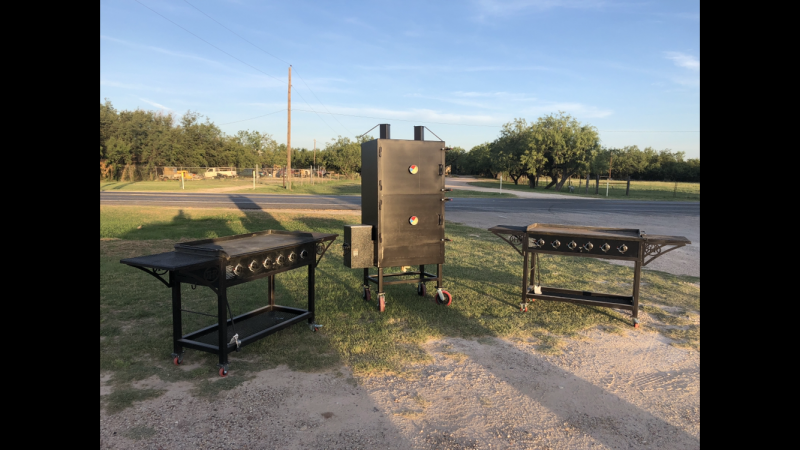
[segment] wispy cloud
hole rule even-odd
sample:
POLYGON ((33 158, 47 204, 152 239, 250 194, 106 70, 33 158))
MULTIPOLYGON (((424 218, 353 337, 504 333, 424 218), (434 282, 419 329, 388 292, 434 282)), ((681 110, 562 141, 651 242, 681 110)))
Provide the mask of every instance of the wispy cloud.
POLYGON ((457 91, 448 96, 430 96, 417 93, 411 94, 406 94, 405 97, 421 98, 435 100, 463 106, 476 107, 486 109, 507 109, 509 103, 532 102, 536 99, 525 94, 521 94, 505 92, 469 92, 457 91))
POLYGON ((479 18, 484 18, 488 16, 509 16, 529 11, 543 11, 558 8, 581 9, 596 9, 610 4, 610 1, 600 0, 473 0, 474 7, 477 11, 479 18))
POLYGON ((523 109, 523 112, 537 117, 545 114, 556 113, 559 111, 564 111, 583 120, 585 118, 602 118, 607 117, 613 114, 613 110, 609 109, 599 108, 594 106, 571 102, 543 102, 523 109))
POLYGON ((163 110, 167 110, 172 111, 172 109, 168 107, 153 101, 143 98, 139 98, 139 100, 163 110))
POLYGON ((676 66, 698 71, 700 70, 700 62, 698 58, 692 55, 686 54, 681 52, 670 51, 664 52, 666 58, 672 60, 676 66))
POLYGON ((100 35, 101 40, 104 40, 121 44, 133 48, 151 51, 171 56, 195 60, 222 67, 227 67, 227 66, 217 61, 212 60, 200 57, 195 55, 178 52, 173 51, 158 47, 138 44, 123 40, 104 35, 100 35))

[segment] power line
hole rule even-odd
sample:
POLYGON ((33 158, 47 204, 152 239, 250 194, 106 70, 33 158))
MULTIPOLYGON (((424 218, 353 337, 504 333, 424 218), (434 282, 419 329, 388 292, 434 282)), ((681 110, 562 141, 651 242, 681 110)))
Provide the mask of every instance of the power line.
POLYGON ((232 122, 225 123, 218 125, 220 126, 237 123, 251 120, 263 117, 280 112, 285 111, 287 110, 285 108, 277 111, 276 111, 262 115, 250 118, 236 121, 232 122))
MULTIPOLYGON (((290 63, 265 50, 232 30, 215 19, 186 0, 184 2, 210 19, 233 34, 251 45, 266 54, 288 65, 292 65, 290 63)), ((330 115, 330 112, 305 81, 303 77, 299 75, 295 67, 295 73, 301 80, 306 87, 330 115)), ((334 116, 334 119, 349 133, 351 132, 334 116)), ((305 101, 304 97, 298 92, 296 93, 305 101)), ((320 117, 321 120, 325 121, 320 117)))
MULTIPOLYGON (((234 56, 214 45, 183 27, 139 1, 140 0, 133 0, 166 20, 209 45, 232 58, 265 75, 282 83, 283 81, 251 65, 234 56)), ((318 117, 329 127, 330 127, 335 134, 337 132, 334 129, 310 106, 301 93, 297 92, 311 110, 313 112, 317 113, 318 117)))

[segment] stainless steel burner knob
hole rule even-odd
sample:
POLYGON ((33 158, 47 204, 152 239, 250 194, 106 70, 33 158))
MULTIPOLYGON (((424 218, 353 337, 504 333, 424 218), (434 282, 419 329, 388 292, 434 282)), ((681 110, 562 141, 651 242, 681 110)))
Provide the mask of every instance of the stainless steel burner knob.
POLYGON ((268 258, 265 258, 262 264, 263 264, 264 268, 270 269, 273 263, 273 262, 271 258, 267 257, 268 258))
POLYGON ((275 263, 278 266, 282 265, 285 259, 283 255, 280 255, 276 258, 275 263))
POLYGON ((571 241, 571 242, 567 244, 567 246, 570 250, 574 250, 577 246, 578 245, 575 241, 571 241))
POLYGON ((593 246, 594 245, 590 242, 588 242, 582 247, 587 251, 588 251, 592 250, 593 246))
POLYGON ((297 259, 297 255, 293 252, 292 251, 288 257, 289 262, 293 262, 297 259))
POLYGON ((542 247, 545 243, 545 241, 541 238, 536 241, 537 247, 542 247))
POLYGON ((559 240, 554 240, 551 244, 552 247, 557 249, 558 248, 559 248, 561 244, 559 240))
POLYGON ((308 251, 306 250, 302 250, 300 253, 300 258, 303 259, 304 259, 308 257, 308 251))
POLYGON ((259 263, 255 260, 252 260, 248 267, 251 272, 255 272, 259 267, 259 263))
POLYGON ((238 264, 234 267, 233 272, 236 276, 241 276, 243 272, 244 268, 241 264, 238 264))
POLYGON ((608 243, 605 243, 600 247, 603 252, 607 252, 611 247, 608 243))
POLYGON ((625 244, 621 244, 617 249, 620 253, 625 253, 628 249, 628 248, 625 244))

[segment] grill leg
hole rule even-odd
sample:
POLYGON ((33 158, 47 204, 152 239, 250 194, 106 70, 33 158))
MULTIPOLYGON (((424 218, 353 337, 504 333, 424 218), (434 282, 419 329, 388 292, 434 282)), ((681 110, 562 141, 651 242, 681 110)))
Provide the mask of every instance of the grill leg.
POLYGON ((380 294, 384 292, 383 280, 384 270, 384 269, 379 267, 378 270, 378 293, 380 294))
POLYGON ((527 249, 523 249, 523 268, 522 291, 522 295, 520 307, 521 311, 524 311, 526 308, 527 299, 528 279, 529 253, 527 249))
POLYGON ((369 270, 368 268, 364 268, 364 285, 367 289, 369 286, 369 270))
POLYGON ((182 324, 181 301, 181 284, 178 280, 175 271, 169 271, 169 282, 172 288, 173 338, 173 357, 182 358, 183 348, 179 341, 182 337, 182 324))
POLYGON ((443 272, 443 265, 441 264, 437 264, 437 285, 436 283, 437 290, 442 288, 443 272))
POLYGON ((311 325, 314 325, 315 313, 315 267, 312 263, 308 267, 308 310, 311 314, 308 319, 308 323, 311 325))
POLYGON ((227 337, 227 307, 226 274, 224 265, 221 264, 218 289, 219 294, 218 295, 218 347, 219 365, 227 371, 228 358, 227 355, 227 346, 228 342, 227 337))
POLYGON ((269 277, 268 275, 268 298, 269 304, 273 309, 275 305, 275 277, 274 275, 270 275, 269 277))
MULTIPOLYGON (((638 321, 639 299, 639 289, 641 274, 641 256, 635 263, 634 273, 633 294, 633 310, 632 312, 633 326, 638 329, 639 319, 638 321)), ((644 247, 640 245, 640 253, 642 247, 644 247)))
POLYGON ((424 270, 425 266, 424 265, 420 265, 419 268, 420 275, 419 276, 420 283, 422 283, 424 279, 425 275, 424 274, 424 270))

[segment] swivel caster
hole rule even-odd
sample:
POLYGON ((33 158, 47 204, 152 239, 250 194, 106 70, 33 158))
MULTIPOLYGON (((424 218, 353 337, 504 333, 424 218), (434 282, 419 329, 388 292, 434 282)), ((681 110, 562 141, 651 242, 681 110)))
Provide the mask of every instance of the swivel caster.
POLYGON ((173 354, 172 356, 174 357, 173 362, 176 365, 180 365, 182 362, 183 355, 182 353, 180 354, 173 354))
POLYGON ((221 367, 219 371, 220 378, 221 377, 227 377, 228 373, 228 372, 227 368, 223 367, 221 367))
POLYGON ((633 324, 634 328, 639 328, 639 320, 635 318, 633 320, 633 324))
POLYGON ((520 312, 528 312, 528 308, 526 303, 521 303, 520 306, 520 312))
POLYGON ((451 294, 447 291, 440 288, 438 288, 436 294, 434 294, 434 298, 437 303, 444 306, 448 306, 452 303, 452 298, 451 294))
POLYGON ((384 312, 385 310, 385 294, 383 293, 379 293, 378 296, 378 307, 380 312, 384 312))
POLYGON ((309 326, 312 332, 314 332, 319 331, 317 330, 323 326, 315 323, 311 323, 313 324, 309 324, 309 326))
POLYGON ((427 293, 426 286, 424 283, 419 283, 418 285, 417 292, 419 296, 423 296, 423 298, 426 294, 427 293))

